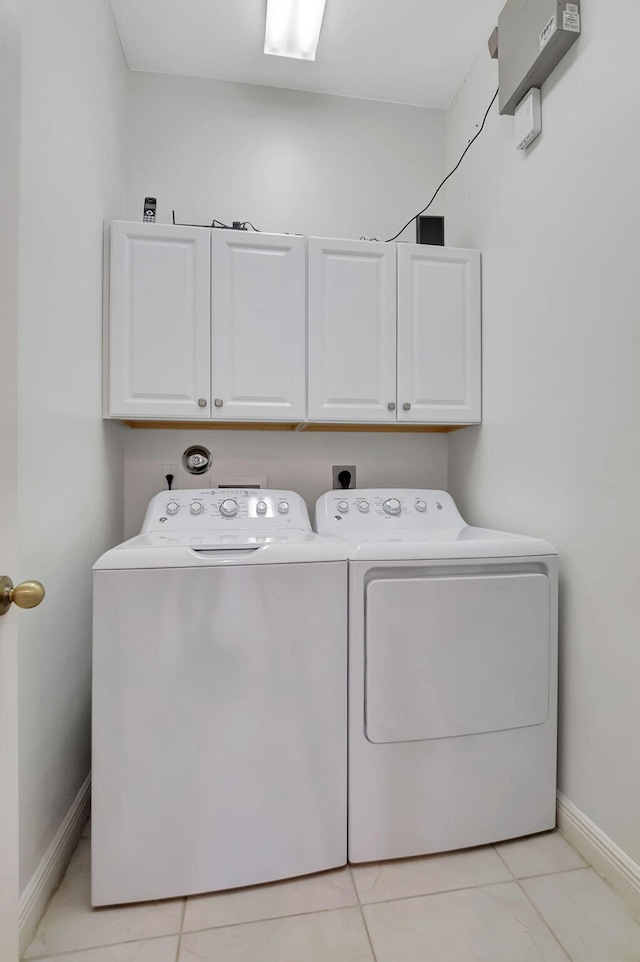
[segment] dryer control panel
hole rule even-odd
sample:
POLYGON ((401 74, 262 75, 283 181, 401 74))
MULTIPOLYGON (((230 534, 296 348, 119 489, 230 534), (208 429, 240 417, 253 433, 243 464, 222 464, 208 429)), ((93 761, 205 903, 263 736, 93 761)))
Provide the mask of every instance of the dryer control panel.
POLYGON ((189 530, 243 528, 266 530, 273 528, 293 528, 311 531, 306 503, 297 493, 290 491, 258 489, 191 489, 161 492, 150 501, 140 533, 161 530, 189 530))
POLYGON ((319 534, 339 534, 343 536, 352 536, 362 532, 369 536, 378 530, 388 537, 391 530, 427 530, 458 527, 465 524, 451 496, 445 491, 426 489, 356 489, 347 491, 331 491, 320 497, 316 504, 316 529, 319 534))

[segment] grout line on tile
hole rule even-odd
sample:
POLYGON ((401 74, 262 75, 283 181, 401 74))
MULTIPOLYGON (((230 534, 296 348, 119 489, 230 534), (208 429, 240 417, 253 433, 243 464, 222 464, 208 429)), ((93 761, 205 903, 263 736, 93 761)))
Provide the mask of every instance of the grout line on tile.
MULTIPOLYGON (((541 911, 531 899, 522 885, 520 880, 516 878, 516 882, 527 900, 536 914, 543 922, 567 956, 567 959, 572 960, 573 957, 570 955, 568 950, 541 911)), ((581 871, 584 869, 571 870, 574 871, 581 871)))
POLYGON ((522 876, 516 879, 518 881, 551 876, 558 874, 564 874, 572 872, 577 872, 592 868, 593 867, 585 863, 584 865, 571 868, 566 868, 551 872, 543 872, 536 874, 522 876))
POLYGON ((466 891, 477 888, 487 888, 499 885, 509 884, 513 881, 518 881, 514 878, 491 882, 481 882, 468 885, 461 885, 454 888, 439 889, 425 893, 418 893, 413 895, 397 896, 381 899, 377 899, 359 903, 364 906, 390 903, 388 902, 404 901, 418 898, 422 898, 462 891, 466 891))
POLYGON ((516 877, 506 862, 502 857, 496 846, 497 845, 492 845, 493 849, 498 856, 505 867, 513 879, 517 881, 516 877))
POLYGON ((188 897, 184 897, 184 902, 179 934, 178 938, 176 954, 175 962, 179 962, 181 952, 182 936, 186 914, 186 912, 188 897))
MULTIPOLYGON (((537 878, 573 871, 580 871, 586 868, 592 868, 592 866, 583 859, 584 864, 576 867, 559 869, 553 871, 536 873, 531 875, 525 875, 520 877, 516 876, 502 856, 496 845, 492 845, 494 850, 514 879, 517 881, 521 879, 537 878)), ((580 853, 576 852, 581 859, 580 853)))
POLYGON ((373 962, 377 962, 377 956, 375 952, 371 935, 369 931, 362 904, 361 903, 358 907, 367 937, 367 938, 371 951, 373 962))
POLYGON ((348 872, 356 897, 358 905, 362 904, 361 903, 359 891, 356 882, 351 863, 347 863, 348 872))
POLYGON ((62 956, 72 955, 81 953, 94 952, 103 949, 117 948, 125 945, 146 942, 158 941, 165 939, 175 938, 178 933, 174 933, 169 935, 152 936, 147 938, 140 938, 130 939, 115 943, 110 943, 93 946, 86 946, 82 948, 67 949, 62 952, 52 953, 49 951, 46 955, 34 956, 27 959, 24 955, 19 962, 42 962, 42 960, 56 959, 62 956))
MULTIPOLYGON (((283 915, 267 916, 263 918, 246 920, 219 925, 215 925, 202 928, 183 930, 182 935, 188 935, 221 929, 234 928, 245 925, 252 925, 264 922, 290 918, 297 918, 301 917, 334 912, 348 911, 359 908, 359 904, 355 903, 350 905, 301 912, 289 913, 283 915)), ((27 962, 32 962, 32 960, 27 960, 27 962)))
POLYGON ((273 883, 267 883, 263 886, 259 885, 243 887, 227 890, 221 890, 209 893, 197 893, 185 897, 185 904, 181 927, 181 934, 190 934, 194 932, 203 932, 211 929, 226 928, 262 921, 281 918, 291 918, 302 915, 311 915, 357 907, 359 903, 357 889, 351 871, 351 866, 347 863, 343 866, 317 873, 311 873, 305 876, 295 877, 278 880, 273 883), (185 930, 184 925, 188 901, 207 898, 216 895, 221 896, 231 893, 239 893, 265 887, 282 885, 304 879, 314 879, 322 876, 326 876, 343 869, 347 869, 350 877, 352 888, 350 895, 356 900, 347 905, 338 906, 322 909, 305 910, 285 913, 280 915, 269 915, 262 918, 226 923, 194 929, 185 930))
POLYGON ((351 864, 348 862, 348 867, 349 873, 356 896, 358 900, 358 906, 367 937, 368 942, 372 953, 373 962, 377 962, 377 958, 370 933, 367 924, 359 894, 351 864))

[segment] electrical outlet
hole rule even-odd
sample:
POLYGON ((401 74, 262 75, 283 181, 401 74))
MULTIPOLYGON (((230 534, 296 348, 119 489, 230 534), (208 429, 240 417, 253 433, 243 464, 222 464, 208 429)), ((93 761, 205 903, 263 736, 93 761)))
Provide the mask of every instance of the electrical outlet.
POLYGON ((166 477, 169 474, 173 475, 172 489, 174 490, 178 488, 178 463, 172 464, 162 464, 161 472, 161 479, 162 489, 165 490, 168 488, 166 477))
POLYGON ((335 465, 332 466, 333 482, 333 489, 343 489, 347 488, 351 489, 356 488, 356 467, 351 465, 335 465), (344 472, 348 472, 350 476, 348 484, 344 485, 341 481, 340 476, 344 472))

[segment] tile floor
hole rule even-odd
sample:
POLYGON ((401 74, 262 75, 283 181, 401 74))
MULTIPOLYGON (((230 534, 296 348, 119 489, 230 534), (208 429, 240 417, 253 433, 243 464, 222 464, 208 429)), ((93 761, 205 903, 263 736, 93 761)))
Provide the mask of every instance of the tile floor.
POLYGON ((300 879, 224 893, 122 907, 91 910, 89 894, 90 842, 86 832, 24 958, 51 962, 559 962, 570 959, 583 962, 640 962, 640 925, 628 907, 557 833, 553 832, 522 840, 446 855, 345 868, 300 879))

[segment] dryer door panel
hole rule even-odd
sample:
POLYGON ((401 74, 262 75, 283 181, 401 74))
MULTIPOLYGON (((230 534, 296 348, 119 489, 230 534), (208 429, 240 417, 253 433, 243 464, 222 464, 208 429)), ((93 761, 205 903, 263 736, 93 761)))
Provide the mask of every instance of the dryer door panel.
POLYGON ((366 648, 365 727, 367 739, 375 744, 452 737, 542 724, 548 715, 550 608, 548 577, 538 573, 521 574, 377 579, 369 582, 366 591, 366 648))

